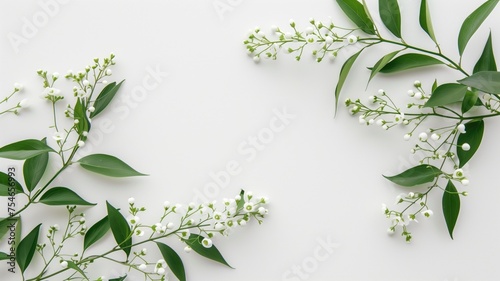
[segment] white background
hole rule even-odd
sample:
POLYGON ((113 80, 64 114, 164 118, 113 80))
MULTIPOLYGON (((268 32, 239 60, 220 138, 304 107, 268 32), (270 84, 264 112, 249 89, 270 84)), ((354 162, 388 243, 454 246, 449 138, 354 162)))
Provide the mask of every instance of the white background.
MULTIPOLYGON (((229 160, 240 163, 241 173, 230 178, 230 185, 207 197, 212 200, 235 196, 241 188, 270 198, 269 214, 263 225, 251 224, 228 238, 217 237, 214 242, 234 269, 230 269, 197 256, 182 252, 183 245, 174 239, 168 241, 183 257, 189 280, 455 280, 496 280, 500 279, 498 233, 500 226, 497 213, 500 194, 497 178, 498 144, 494 127, 500 124, 495 120, 488 120, 483 144, 467 169, 471 182, 467 190, 470 196, 462 200, 462 209, 453 240, 449 238, 441 211, 440 192, 433 193, 429 202, 436 216, 410 227, 415 240, 408 245, 397 235, 390 237, 385 233, 389 223, 380 211, 381 202, 392 206, 395 196, 404 191, 385 180, 381 174, 394 174, 416 163, 409 153, 414 141, 403 142, 404 129, 394 129, 387 132, 375 127, 363 127, 341 107, 335 119, 333 94, 342 61, 355 51, 341 53, 337 61, 317 63, 306 54, 300 63, 283 53, 277 61, 266 61, 256 64, 246 54, 243 42, 249 29, 260 25, 267 33, 271 25, 286 27, 291 17, 303 28, 310 17, 347 26, 351 24, 332 0, 172 1, 74 1, 68 2, 42 1, 0 1, 1 93, 8 94, 14 82, 24 83, 26 90, 16 98, 30 98, 33 106, 19 116, 1 116, 1 145, 24 139, 50 136, 50 107, 39 97, 42 91, 36 69, 66 73, 67 69, 79 70, 91 63, 94 57, 104 57, 113 51, 117 56, 112 78, 126 81, 110 110, 92 125, 97 129, 105 118, 112 126, 86 147, 87 153, 105 153, 117 156, 149 177, 116 180, 93 175, 74 167, 64 173, 58 184, 71 187, 98 206, 85 210, 89 224, 103 217, 105 199, 125 210, 128 197, 134 196, 138 204, 149 208, 147 221, 153 222, 160 214, 163 200, 187 204, 213 180, 210 175, 224 170, 229 160), (283 131, 275 133, 271 141, 251 159, 237 148, 267 127, 275 112, 285 110, 294 116, 283 131), (37 25, 29 36, 22 35, 27 22, 34 22, 33 16, 44 12, 41 3, 56 3, 46 23, 37 25), (157 86, 138 99, 132 95, 154 69, 168 75, 160 76, 157 86), (321 261, 314 258, 315 250, 328 240, 339 245, 321 261), (27 40, 15 47, 8 37, 14 33, 27 40), (214 4, 231 5, 229 10, 216 10, 214 4), (294 267, 302 267, 303 276, 290 273, 294 267), (118 112, 118 106, 128 110, 118 112)), ((443 83, 459 78, 450 71, 435 67, 394 76, 379 76, 364 91, 369 72, 364 68, 374 64, 388 49, 378 48, 364 54, 348 80, 341 101, 347 97, 364 99, 381 88, 402 100, 415 79, 420 79, 428 88, 436 76, 443 83)), ((463 20, 482 0, 456 2, 434 1, 430 3, 437 37, 444 52, 457 59, 456 37, 463 20)), ((400 1, 403 17, 403 34, 408 42, 432 49, 432 43, 418 25, 418 1, 400 1)), ((477 59, 491 27, 495 44, 500 33, 496 28, 500 12, 497 8, 473 38, 466 51, 464 65, 469 70, 477 59)), ((64 223, 63 209, 37 206, 24 215, 24 233, 43 220, 45 232, 49 224, 64 223)), ((91 276, 116 277, 125 270, 114 266, 91 268, 91 276)), ((10 274, 2 262, 1 280, 20 280, 20 276, 10 274)), ((13 165, 22 171, 22 162, 1 161, 2 170, 13 165)), ((367 1, 374 14, 377 9, 377 1, 367 1)), ((71 99, 69 83, 65 93, 71 99)), ((149 246, 152 256, 158 254, 149 246)))

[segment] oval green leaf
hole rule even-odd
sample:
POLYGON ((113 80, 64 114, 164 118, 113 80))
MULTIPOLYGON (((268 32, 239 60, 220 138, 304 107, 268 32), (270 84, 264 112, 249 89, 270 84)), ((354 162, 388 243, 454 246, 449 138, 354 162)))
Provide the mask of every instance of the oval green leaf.
POLYGON ((382 21, 389 31, 397 37, 401 39, 401 17, 399 5, 397 0, 379 0, 379 13, 382 21))
POLYGON ((434 166, 425 164, 413 167, 397 175, 393 176, 383 176, 387 179, 399 185, 407 187, 428 183, 433 181, 437 177, 442 174, 441 170, 434 166))
POLYGON ((437 42, 433 28, 431 17, 427 1, 426 0, 422 0, 421 3, 420 7, 419 22, 421 27, 429 36, 437 45, 437 42))
POLYGON ((370 82, 373 77, 378 73, 379 73, 381 69, 385 67, 385 65, 391 61, 401 50, 399 50, 390 53, 384 56, 371 68, 371 72, 370 77, 368 82, 370 82))
POLYGON ((481 55, 475 66, 474 65, 473 73, 476 73, 482 71, 497 71, 497 69, 493 48, 491 30, 488 39, 481 55))
POLYGON ((355 0, 336 0, 339 6, 350 20, 358 27, 364 32, 371 35, 375 35, 376 34, 374 25, 367 14, 363 5, 359 1, 355 0))
POLYGON ((41 224, 37 225, 31 232, 20 241, 16 250, 16 260, 22 273, 25 271, 31 262, 35 252, 39 235, 41 224))
POLYGON ((78 120, 78 124, 76 124, 76 130, 80 136, 84 139, 83 132, 89 132, 91 127, 89 120, 87 116, 87 107, 84 106, 81 100, 81 98, 77 98, 77 101, 74 108, 74 116, 75 120, 78 120))
POLYGON ((0 172, 0 196, 10 196, 9 192, 9 188, 10 190, 12 185, 15 189, 15 194, 24 193, 23 189, 20 183, 13 177, 9 176, 9 175, 2 172, 0 172))
MULTIPOLYGON (((24 179, 26 187, 29 191, 35 190, 34 189, 37 185, 43 176, 46 170, 48 164, 49 156, 49 152, 45 152, 41 154, 26 160, 23 166, 23 171, 24 179)), ((46 144, 46 140, 45 138, 41 141, 46 144)))
POLYGON ((81 198, 78 194, 71 190, 65 187, 55 187, 46 191, 40 198, 39 202, 48 205, 96 205, 95 203, 91 203, 81 198))
POLYGON ((0 148, 0 158, 6 158, 16 160, 23 160, 31 158, 44 153, 51 152, 56 152, 52 148, 48 146, 43 142, 39 140, 32 139, 25 140, 13 143, 0 148))
POLYGON ((124 80, 123 80, 118 84, 115 82, 109 84, 104 88, 96 99, 93 106, 94 106, 95 110, 94 111, 90 113, 90 118, 94 118, 96 116, 106 108, 112 100, 120 88, 124 80))
POLYGON ((422 67, 429 66, 433 65, 444 64, 443 62, 435 58, 426 55, 415 53, 407 53, 409 54, 404 54, 394 59, 385 65, 379 72, 386 73, 391 73, 422 67))
POLYGON ((467 90, 463 100, 461 109, 463 114, 464 114, 470 110, 473 106, 477 105, 477 103, 479 100, 479 96, 477 91, 475 90, 471 91, 467 90))
POLYGON ((500 94, 500 72, 494 71, 481 71, 474 74, 461 80, 458 80, 458 82, 464 85, 480 90, 480 91, 492 94, 500 94))
POLYGON ((95 244, 98 241, 109 231, 110 227, 109 220, 107 216, 105 216, 105 217, 96 223, 91 227, 88 230, 85 235, 84 240, 84 250, 88 249, 91 245, 95 244))
POLYGON ((456 188, 450 179, 448 183, 442 198, 442 205, 443 213, 448 230, 451 238, 453 239, 453 231, 455 227, 459 215, 460 207, 460 196, 456 188))
POLYGON ((459 167, 461 168, 471 159, 478 149, 482 140, 483 135, 484 131, 484 122, 481 118, 480 120, 473 120, 465 124, 465 133, 458 136, 457 143, 458 147, 457 148, 457 154, 459 161, 459 167), (464 144, 464 143, 468 143, 470 145, 470 149, 467 151, 463 150, 460 146, 464 144))
POLYGON ((141 176, 145 176, 145 174, 140 173, 132 168, 127 164, 121 160, 113 156, 104 154, 94 154, 83 157, 78 162, 81 167, 92 172, 112 177, 122 177, 141 176))
POLYGON ((356 60, 363 50, 363 49, 361 50, 350 57, 345 61, 340 71, 339 78, 336 86, 335 93, 335 97, 336 109, 338 106, 338 102, 342 88, 353 65, 356 60))
POLYGON ((433 92, 429 99, 424 106, 427 107, 432 107, 448 105, 457 102, 462 101, 467 91, 467 86, 455 83, 446 83, 448 84, 443 84, 437 87, 433 92))
POLYGON ((14 217, 11 217, 7 218, 0 218, 0 241, 7 232, 14 232, 16 228, 16 224, 18 220, 18 218, 14 217))
POLYGON ((217 248, 213 245, 209 248, 205 248, 202 244, 204 237, 200 235, 195 234, 191 234, 189 238, 189 239, 183 241, 192 248, 195 252, 204 257, 209 259, 220 263, 232 268, 225 260, 217 248))
POLYGON ((463 23, 460 30, 458 40, 458 47, 460 56, 462 56, 465 49, 470 39, 484 21, 495 7, 500 0, 488 0, 483 4, 479 7, 466 18, 463 23))
POLYGON ((158 242, 156 242, 157 245, 164 259, 174 275, 181 281, 186 281, 186 275, 184 266, 182 261, 178 254, 170 247, 168 245, 158 242))
POLYGON ((107 207, 107 211, 109 224, 113 235, 117 244, 125 253, 128 258, 130 254, 132 244, 131 231, 127 221, 119 211, 106 201, 107 207))

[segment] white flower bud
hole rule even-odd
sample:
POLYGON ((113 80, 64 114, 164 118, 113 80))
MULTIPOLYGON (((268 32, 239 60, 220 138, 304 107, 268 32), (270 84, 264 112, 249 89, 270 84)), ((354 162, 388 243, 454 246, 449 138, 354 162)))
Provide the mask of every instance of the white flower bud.
POLYGON ((459 124, 457 127, 458 132, 462 134, 466 133, 465 126, 464 124, 459 124))
POLYGON ((357 36, 353 35, 349 35, 347 38, 347 42, 350 44, 355 44, 358 40, 357 36))
POLYGON ((411 134, 405 134, 403 138, 404 138, 405 141, 407 141, 411 138, 411 134))
POLYGON ((470 146, 468 143, 464 143, 463 145, 462 143, 462 149, 465 151, 469 151, 471 147, 470 146))
POLYGON ((419 137, 420 141, 424 142, 427 141, 428 137, 427 133, 423 132, 419 134, 419 137))

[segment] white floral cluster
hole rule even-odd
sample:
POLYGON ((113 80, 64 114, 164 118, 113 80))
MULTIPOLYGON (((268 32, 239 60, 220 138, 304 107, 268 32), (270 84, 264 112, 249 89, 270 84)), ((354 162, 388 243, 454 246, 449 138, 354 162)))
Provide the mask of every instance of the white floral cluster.
MULTIPOLYGON (((87 115, 95 111, 93 104, 96 97, 92 98, 98 84, 106 85, 108 82, 104 79, 112 75, 112 71, 109 67, 115 64, 115 56, 112 52, 109 56, 103 59, 95 58, 92 65, 86 66, 83 70, 76 72, 69 70, 64 77, 77 85, 72 88, 73 96, 79 99, 80 103, 86 110, 87 115)), ((52 103, 53 110, 55 116, 56 104, 57 102, 64 99, 65 97, 61 90, 55 87, 56 81, 60 78, 60 74, 57 72, 50 74, 45 70, 38 70, 37 73, 43 80, 42 84, 44 88, 42 97, 52 103)), ((64 114, 68 118, 72 119, 73 123, 69 129, 63 129, 58 127, 58 122, 54 116, 54 133, 53 138, 57 143, 60 148, 60 154, 67 149, 65 145, 70 139, 71 133, 76 132, 80 120, 75 117, 74 106, 67 104, 64 114)), ((80 147, 84 146, 89 131, 83 131, 77 137, 75 146, 80 147)), ((91 122, 90 118, 87 119, 91 122)))
POLYGON ((258 27, 249 31, 248 39, 244 41, 249 55, 253 56, 254 62, 259 62, 261 57, 268 58, 275 60, 281 51, 287 54, 294 54, 297 61, 301 59, 306 46, 311 45, 315 46, 312 54, 316 61, 321 62, 327 55, 333 60, 342 48, 349 44, 353 44, 358 41, 358 37, 352 34, 354 30, 352 29, 340 28, 334 25, 332 22, 324 23, 311 18, 309 21, 310 25, 303 30, 297 29, 297 25, 294 20, 290 20, 290 24, 291 30, 287 31, 275 26, 271 27, 271 32, 268 36, 258 27))
MULTIPOLYGON (((154 240, 170 236, 176 236, 182 241, 186 243, 184 250, 189 253, 193 250, 189 245, 191 234, 199 235, 204 237, 200 244, 206 248, 214 246, 212 239, 215 233, 226 237, 237 228, 245 226, 253 217, 260 224, 268 213, 266 206, 270 200, 266 197, 256 197, 250 192, 242 192, 234 198, 227 199, 223 199, 220 205, 215 201, 208 203, 199 204, 191 203, 187 205, 173 204, 166 200, 163 205, 163 213, 158 222, 151 225, 141 223, 140 213, 146 211, 146 207, 137 207, 135 198, 129 198, 129 215, 127 220, 135 236, 140 237, 148 236, 147 240, 154 240)), ((130 263, 131 267, 143 273, 147 277, 155 274, 160 275, 166 274, 166 265, 164 260, 160 260, 152 263, 146 261, 145 256, 148 249, 143 249, 139 252, 134 252, 135 257, 130 263), (135 258, 141 261, 139 262, 134 262, 135 258)))
MULTIPOLYGON (((405 141, 409 141, 413 136, 417 136, 416 145, 409 151, 413 154, 418 153, 421 158, 418 164, 433 164, 437 162, 442 172, 440 178, 460 183, 464 186, 468 185, 469 181, 463 170, 459 166, 456 150, 460 149, 467 152, 471 148, 469 143, 457 143, 458 135, 466 133, 465 126, 461 119, 451 115, 450 120, 459 120, 453 123, 436 128, 420 129, 424 123, 429 117, 447 117, 444 112, 439 112, 434 108, 425 108, 424 105, 431 97, 425 93, 420 81, 416 80, 414 84, 415 89, 408 90, 408 95, 411 100, 406 106, 407 110, 416 109, 416 111, 404 111, 394 103, 384 90, 380 89, 376 95, 369 96, 368 101, 364 103, 358 99, 354 100, 346 99, 345 104, 351 114, 357 115, 360 125, 376 125, 386 130, 399 126, 411 128, 402 136, 405 141), (445 168, 452 171, 444 172, 445 168)), ((410 222, 416 222, 419 214, 427 218, 434 214, 427 205, 428 192, 434 187, 439 187, 437 179, 428 189, 426 193, 413 192, 397 195, 396 204, 405 204, 403 211, 391 210, 384 204, 382 208, 385 215, 391 222, 388 232, 392 235, 398 227, 402 228, 402 234, 407 242, 411 242, 412 236, 407 227, 410 222)), ((467 196, 467 192, 459 192, 463 196, 467 196)), ((447 108, 440 108, 444 111, 452 111, 447 108)))
MULTIPOLYGON (((28 108, 30 104, 29 99, 25 98, 24 98, 15 105, 7 109, 0 109, 0 115, 7 114, 5 113, 10 113, 19 114, 22 109, 28 108)), ((19 83, 15 83, 13 91, 7 96, 4 99, 0 100, 0 105, 9 101, 9 99, 13 97, 16 94, 23 91, 24 87, 23 85, 19 83)))

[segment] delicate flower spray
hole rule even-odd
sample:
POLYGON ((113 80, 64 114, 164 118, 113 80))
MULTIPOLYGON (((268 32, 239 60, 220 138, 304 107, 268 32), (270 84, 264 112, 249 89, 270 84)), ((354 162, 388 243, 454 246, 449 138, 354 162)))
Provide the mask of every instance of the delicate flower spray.
POLYGON ((408 243, 413 238, 408 225, 421 218, 426 219, 435 215, 428 203, 428 198, 432 191, 442 191, 442 212, 451 238, 460 212, 460 198, 467 195, 467 191, 458 191, 469 184, 469 180, 463 168, 479 148, 483 136, 485 119, 500 115, 500 74, 497 69, 490 35, 478 60, 472 68, 472 74, 461 63, 468 42, 499 1, 487 1, 470 14, 462 24, 458 39, 459 61, 455 60, 444 54, 434 33, 429 6, 426 0, 422 0, 419 13, 419 24, 437 47, 431 50, 407 43, 403 37, 401 26, 402 16, 397 0, 379 0, 379 15, 385 30, 377 26, 364 0, 336 0, 337 4, 356 27, 352 28, 341 27, 331 22, 322 22, 311 18, 306 29, 299 29, 293 19, 286 30, 273 26, 269 35, 258 28, 252 30, 244 43, 249 54, 258 62, 261 57, 276 59, 280 53, 294 54, 296 60, 300 60, 308 48, 312 48, 312 54, 318 63, 326 57, 335 59, 342 50, 352 50, 352 44, 357 47, 341 67, 335 94, 337 105, 343 87, 359 56, 368 49, 379 45, 392 46, 395 50, 381 57, 369 70, 369 82, 377 75, 396 73, 422 67, 441 66, 463 75, 464 79, 442 83, 435 81, 426 85, 417 80, 407 93, 409 101, 403 106, 397 105, 384 90, 380 90, 366 99, 345 99, 345 105, 351 114, 357 116, 360 124, 368 126, 378 126, 385 131, 395 127, 404 128, 403 140, 415 142, 411 152, 421 157, 418 164, 397 175, 384 176, 397 185, 414 188, 409 192, 399 195, 395 204, 402 207, 396 211, 383 204, 382 211, 390 221, 389 234, 398 231, 408 243))
MULTIPOLYGON (((134 197, 128 200, 128 217, 123 216, 121 211, 107 202, 105 217, 89 226, 85 214, 77 210, 77 206, 92 206, 97 204, 87 201, 69 187, 53 186, 54 182, 69 167, 79 167, 96 174, 111 177, 145 176, 115 156, 104 154, 92 154, 81 157, 78 153, 92 133, 92 123, 110 104, 124 82, 107 82, 112 74, 111 67, 116 65, 112 54, 103 59, 95 58, 92 64, 77 72, 69 71, 64 77, 75 84, 70 91, 57 87, 62 75, 42 70, 37 71, 43 82, 42 98, 46 100, 52 109, 52 135, 41 140, 26 139, 0 147, 0 157, 18 161, 24 161, 22 175, 24 182, 19 182, 11 170, 6 173, 0 172, 0 196, 6 197, 10 206, 15 206, 6 218, 0 218, 0 229, 14 228, 17 240, 16 247, 7 249, 12 253, 23 280, 89 280, 102 281, 109 279, 96 273, 103 270, 92 264, 98 260, 106 260, 144 275, 144 280, 167 280, 168 271, 181 281, 186 281, 186 273, 180 256, 165 243, 167 237, 175 237, 185 244, 186 253, 193 251, 204 257, 229 266, 213 243, 217 236, 227 236, 234 230, 245 225, 253 219, 261 223, 267 213, 268 198, 253 196, 251 192, 242 192, 234 198, 223 200, 222 205, 215 202, 197 205, 193 203, 186 206, 165 202, 162 207, 162 214, 156 223, 150 225, 142 222, 141 217, 147 208, 137 206, 134 197), (22 215, 27 209, 40 206, 65 206, 68 213, 66 224, 47 226, 42 222, 22 237, 20 232, 24 221, 31 218, 22 215), (146 245, 153 245, 164 259, 153 261, 147 256, 146 245), (107 246, 97 244, 106 236, 112 235, 116 244, 111 243, 106 251, 95 254, 96 250, 107 246), (59 161, 59 169, 54 173, 48 168, 51 161, 59 161), (74 242, 82 244, 78 253, 68 252, 74 242), (57 157, 49 157, 50 153, 57 157)), ((15 106, 0 113, 16 113, 28 103, 21 101, 15 106)), ((6 102, 23 88, 20 84, 15 84, 13 93, 3 100, 0 105, 6 102)), ((7 231, 0 231, 0 240, 8 240, 7 231)), ((0 260, 11 258, 0 250, 0 260)), ((108 281, 126 280, 127 275, 114 278, 108 281)))
MULTIPOLYGON (((206 258, 230 267, 212 241, 219 236, 226 236, 255 219, 260 224, 268 213, 267 204, 269 200, 265 197, 254 197, 251 192, 243 191, 233 199, 224 199, 222 203, 213 202, 201 204, 190 203, 186 206, 179 204, 172 204, 166 201, 161 208, 161 213, 156 224, 146 224, 141 222, 141 216, 146 216, 146 207, 138 206, 134 197, 128 200, 128 217, 123 216, 120 211, 108 202, 107 207, 107 216, 87 228, 85 214, 76 212, 76 206, 67 207, 69 216, 65 227, 54 225, 49 227, 46 234, 47 242, 37 244, 36 251, 43 260, 45 265, 38 276, 29 280, 48 280, 57 276, 63 280, 106 280, 104 276, 93 277, 99 270, 92 268, 93 263, 99 260, 111 261, 127 269, 143 275, 144 280, 172 280, 167 276, 172 275, 179 280, 186 280, 186 272, 180 255, 165 243, 172 240, 167 238, 176 238, 185 245, 185 253, 193 251, 206 258), (87 250, 94 252, 96 247, 105 248, 103 245, 97 246, 98 242, 109 233, 113 236, 117 244, 99 254, 87 254, 87 250), (83 240, 83 250, 79 253, 67 253, 65 246, 70 240, 83 240), (149 253, 148 247, 156 248, 163 258, 159 260, 153 259, 149 253), (117 257, 116 253, 122 253, 121 257, 117 257), (57 261, 58 266, 54 266, 53 261, 57 261)), ((113 279, 108 280, 125 280, 126 275, 113 279)))

